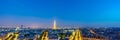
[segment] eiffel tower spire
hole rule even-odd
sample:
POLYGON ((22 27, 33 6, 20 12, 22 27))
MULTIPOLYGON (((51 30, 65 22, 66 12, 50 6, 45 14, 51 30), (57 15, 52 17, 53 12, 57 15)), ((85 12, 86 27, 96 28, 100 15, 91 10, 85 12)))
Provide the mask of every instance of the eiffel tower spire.
POLYGON ((57 28, 56 24, 56 20, 54 20, 53 27, 52 29, 56 30, 57 28))

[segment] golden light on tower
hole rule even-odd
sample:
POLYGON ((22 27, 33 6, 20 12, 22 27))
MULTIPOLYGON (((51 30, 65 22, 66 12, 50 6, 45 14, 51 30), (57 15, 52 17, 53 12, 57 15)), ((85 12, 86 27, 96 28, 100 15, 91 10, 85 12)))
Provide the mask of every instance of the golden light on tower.
POLYGON ((57 28, 56 24, 56 20, 54 20, 53 27, 52 29, 56 30, 57 28))

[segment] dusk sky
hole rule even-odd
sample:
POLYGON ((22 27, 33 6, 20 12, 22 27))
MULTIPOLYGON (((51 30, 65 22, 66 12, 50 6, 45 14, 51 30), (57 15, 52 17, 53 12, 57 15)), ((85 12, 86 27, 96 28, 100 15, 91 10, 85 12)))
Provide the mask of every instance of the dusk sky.
POLYGON ((100 23, 104 24, 102 23, 120 23, 120 0, 0 0, 0 23, 1 27, 3 25, 37 25, 39 26, 43 24, 46 25, 48 24, 49 25, 54 22, 53 21, 55 18, 58 23, 58 25, 61 24, 61 25, 68 24, 73 24, 71 25, 80 24, 86 24, 91 23, 93 24, 100 23))

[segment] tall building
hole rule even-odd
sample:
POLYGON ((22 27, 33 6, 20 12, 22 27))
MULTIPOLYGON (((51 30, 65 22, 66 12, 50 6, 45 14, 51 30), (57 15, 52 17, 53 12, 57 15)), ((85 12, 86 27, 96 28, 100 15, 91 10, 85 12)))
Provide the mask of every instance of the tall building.
POLYGON ((56 20, 54 20, 53 27, 52 29, 55 30, 57 29, 56 22, 56 20))

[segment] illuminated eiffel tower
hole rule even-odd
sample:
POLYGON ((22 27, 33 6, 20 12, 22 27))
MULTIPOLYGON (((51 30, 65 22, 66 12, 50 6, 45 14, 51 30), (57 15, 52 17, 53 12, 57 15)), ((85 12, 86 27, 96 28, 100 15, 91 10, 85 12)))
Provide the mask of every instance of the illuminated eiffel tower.
POLYGON ((75 29, 77 30, 73 31, 69 38, 69 40, 83 40, 81 33, 79 29, 75 29))
POLYGON ((56 20, 54 20, 53 27, 52 29, 55 30, 57 29, 56 22, 56 20))

